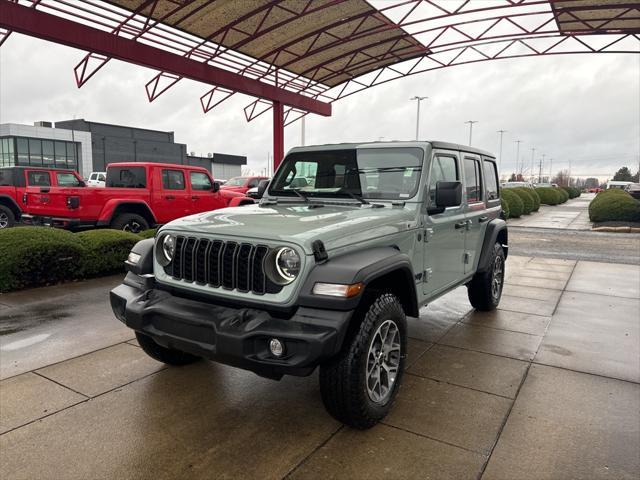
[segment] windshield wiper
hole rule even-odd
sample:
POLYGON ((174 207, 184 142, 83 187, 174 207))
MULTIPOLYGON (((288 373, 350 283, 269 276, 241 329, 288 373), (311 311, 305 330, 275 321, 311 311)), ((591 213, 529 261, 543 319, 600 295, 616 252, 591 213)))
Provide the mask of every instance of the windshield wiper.
POLYGON ((301 198, 307 203, 311 202, 310 201, 307 195, 301 192, 300 189, 291 188, 293 189, 289 189, 292 191, 301 198))
POLYGON ((342 193, 347 195, 352 198, 358 201, 362 204, 368 204, 370 203, 361 196, 347 190, 341 190, 337 193, 342 193))

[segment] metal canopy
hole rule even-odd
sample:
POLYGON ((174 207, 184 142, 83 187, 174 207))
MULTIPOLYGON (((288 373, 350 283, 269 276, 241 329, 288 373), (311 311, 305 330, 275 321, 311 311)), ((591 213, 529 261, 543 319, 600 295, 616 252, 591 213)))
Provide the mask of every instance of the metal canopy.
MULTIPOLYGON (((183 78, 193 78, 211 86, 199 98, 206 113, 239 91, 257 97, 244 110, 248 122, 274 107, 274 124, 279 129, 311 112, 330 116, 330 104, 365 89, 410 75, 465 64, 519 57, 593 53, 640 53, 640 2, 628 0, 114 0, 0 0, 0 13, 13 3, 36 9, 42 15, 41 26, 21 31, 28 34, 72 45, 89 51, 74 69, 77 85, 82 86, 113 57, 155 68, 159 71, 145 86, 149 101, 155 100, 183 78), (77 34, 72 42, 46 27, 48 17, 51 24, 63 17, 77 34), (114 37, 112 43, 127 44, 131 52, 126 55, 108 49, 105 35, 114 37), (145 56, 145 62, 135 61, 143 50, 159 54, 145 56), (197 63, 209 75, 192 75, 197 63), (100 30, 100 35, 78 34, 87 30, 100 30)), ((0 45, 20 22, 2 13, 0 19, 0 45)), ((282 155, 282 132, 274 132, 274 157, 277 161, 282 155)))

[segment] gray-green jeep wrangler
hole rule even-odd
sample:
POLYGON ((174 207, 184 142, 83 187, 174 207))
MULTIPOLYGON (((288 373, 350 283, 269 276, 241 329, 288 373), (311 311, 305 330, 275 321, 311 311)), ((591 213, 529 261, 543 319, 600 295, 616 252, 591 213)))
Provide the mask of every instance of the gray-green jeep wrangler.
POLYGON ((258 205, 223 209, 182 218, 161 227, 155 238, 137 243, 128 257, 125 282, 111 292, 111 303, 115 316, 135 331, 140 345, 152 358, 177 366, 206 358, 250 370, 264 377, 279 379, 285 374, 306 376, 318 366, 323 403, 335 418, 356 428, 369 428, 388 413, 401 383, 407 349, 407 316, 418 317, 420 308, 456 287, 466 284, 471 305, 480 310, 495 309, 501 297, 507 252, 507 227, 501 216, 498 175, 494 156, 475 148, 440 142, 392 142, 388 143, 348 144, 295 148, 283 160, 258 205))

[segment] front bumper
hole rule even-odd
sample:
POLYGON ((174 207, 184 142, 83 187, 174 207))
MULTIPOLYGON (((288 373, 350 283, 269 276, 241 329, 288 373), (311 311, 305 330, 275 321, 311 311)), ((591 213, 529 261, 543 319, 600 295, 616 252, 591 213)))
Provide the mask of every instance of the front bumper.
POLYGON ((131 328, 152 337, 158 344, 245 369, 270 378, 279 378, 285 374, 301 376, 310 374, 318 364, 338 353, 342 344, 352 312, 315 309, 300 307, 290 319, 275 318, 263 310, 243 308, 233 308, 176 296, 155 286, 152 281, 136 281, 130 272, 124 283, 111 291, 110 296, 111 306, 117 318, 131 328), (277 338, 286 345, 283 357, 277 358, 270 354, 268 343, 271 338, 277 338))

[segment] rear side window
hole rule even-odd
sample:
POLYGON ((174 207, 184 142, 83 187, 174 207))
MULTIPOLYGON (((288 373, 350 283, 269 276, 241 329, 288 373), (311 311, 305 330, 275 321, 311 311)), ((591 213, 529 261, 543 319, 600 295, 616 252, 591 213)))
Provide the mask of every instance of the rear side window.
POLYGON ((212 185, 208 175, 200 172, 190 172, 190 176, 191 186, 193 190, 206 191, 212 190, 212 185))
POLYGON ((50 177, 49 172, 41 171, 28 171, 27 174, 27 182, 29 186, 51 186, 51 181, 50 177))
POLYGON ((56 173, 57 182, 58 186, 69 187, 80 187, 80 181, 73 174, 69 173, 56 173))
POLYGON ((429 190, 430 205, 435 204, 436 186, 438 181, 450 182, 459 181, 459 176, 457 164, 457 158, 451 156, 437 155, 433 160, 431 170, 429 190))
POLYGON ((495 162, 488 160, 484 160, 484 166, 485 184, 486 196, 487 200, 495 200, 499 198, 498 183, 497 170, 495 162))
POLYGON ((13 170, 9 169, 0 169, 0 186, 13 186, 13 170))
POLYGON ((180 170, 162 170, 162 178, 163 188, 169 190, 185 190, 185 181, 183 172, 180 170))
POLYGON ((98 174, 94 173, 90 175, 90 180, 95 180, 97 179, 97 175, 98 174))
POLYGON ((110 167, 107 172, 106 187, 126 188, 146 188, 146 172, 144 167, 110 167))
POLYGON ((104 182, 105 180, 106 182, 106 176, 103 174, 99 174, 98 177, 98 181, 104 182))
POLYGON ((470 203, 478 202, 482 200, 481 176, 480 173, 480 163, 478 160, 470 158, 464 158, 465 183, 465 187, 467 202, 470 203))

